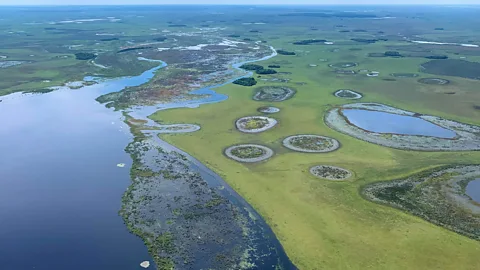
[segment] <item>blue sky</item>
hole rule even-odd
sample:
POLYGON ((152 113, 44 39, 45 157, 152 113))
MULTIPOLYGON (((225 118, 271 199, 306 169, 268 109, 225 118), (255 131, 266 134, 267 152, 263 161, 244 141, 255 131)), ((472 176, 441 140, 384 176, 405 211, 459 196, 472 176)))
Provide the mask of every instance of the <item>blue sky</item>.
POLYGON ((480 0, 391 0, 387 1, 383 0, 304 0, 226 0, 148 0, 0 0, 0 5, 68 5, 72 4, 79 5, 90 5, 109 4, 113 5, 130 4, 210 4, 253 4, 257 5, 270 4, 330 4, 348 4, 352 5, 365 4, 458 4, 480 4, 480 0))

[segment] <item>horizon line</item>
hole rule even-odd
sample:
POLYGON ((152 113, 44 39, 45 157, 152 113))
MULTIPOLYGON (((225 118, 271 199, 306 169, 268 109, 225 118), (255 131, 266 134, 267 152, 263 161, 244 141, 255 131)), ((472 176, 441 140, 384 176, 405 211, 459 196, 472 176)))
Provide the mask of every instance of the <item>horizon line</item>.
POLYGON ((480 3, 476 4, 466 4, 444 3, 437 4, 419 3, 407 3, 403 4, 399 3, 391 4, 376 4, 372 3, 362 4, 344 4, 340 3, 336 4, 288 4, 245 4, 239 3, 219 4, 209 3, 201 4, 193 3, 173 4, 169 3, 157 4, 138 4, 134 3, 114 4, 103 3, 103 4, 39 4, 0 4, 0 7, 48 7, 55 7, 78 6, 88 7, 91 6, 450 6, 454 7, 469 6, 480 6, 480 3))

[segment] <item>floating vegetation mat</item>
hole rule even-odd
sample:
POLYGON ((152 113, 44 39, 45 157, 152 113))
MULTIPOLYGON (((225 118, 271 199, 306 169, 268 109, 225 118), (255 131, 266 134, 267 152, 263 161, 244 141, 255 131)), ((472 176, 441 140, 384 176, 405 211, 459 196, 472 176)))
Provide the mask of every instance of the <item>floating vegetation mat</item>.
POLYGON ((446 85, 450 83, 450 81, 446 79, 438 78, 422 78, 417 81, 423 84, 436 85, 446 85))
POLYGON ((287 138, 283 140, 283 145, 288 148, 295 151, 311 153, 322 153, 334 151, 340 147, 340 143, 336 140, 332 138, 316 135, 294 135, 287 138))
POLYGON ((26 62, 22 61, 0 61, 0 68, 6 68, 15 66, 20 65, 26 62))
POLYGON ((257 109, 257 111, 262 113, 271 114, 280 112, 280 109, 276 107, 271 106, 267 106, 265 107, 261 107, 257 109))
POLYGON ((336 74, 347 75, 353 75, 357 73, 353 70, 338 69, 334 71, 336 74))
POLYGON ((253 97, 254 100, 259 101, 279 102, 292 98, 295 94, 296 92, 297 91, 289 87, 281 86, 262 86, 264 87, 259 87, 255 89, 255 93, 253 97))
POLYGON ((345 169, 338 167, 326 165, 317 165, 319 166, 315 166, 310 169, 310 173, 317 177, 326 179, 330 180, 339 181, 345 180, 351 177, 352 173, 349 171, 345 169))
POLYGON ((134 158, 131 171, 132 183, 122 198, 122 208, 120 212, 129 230, 143 239, 158 269, 265 269, 275 267, 279 269, 295 269, 285 255, 274 235, 261 217, 219 177, 193 158, 158 139, 153 138, 135 139, 125 150, 134 158))
POLYGON ((339 69, 349 68, 358 66, 358 64, 354 62, 341 62, 337 63, 329 64, 328 66, 332 68, 339 69))
POLYGON ((165 134, 172 133, 188 133, 197 131, 201 129, 201 127, 197 125, 191 124, 173 124, 169 125, 159 125, 158 129, 157 130, 158 133, 167 133, 165 134))
POLYGON ((394 73, 390 74, 390 75, 396 78, 412 78, 417 77, 420 75, 413 73, 394 73))
POLYGON ((368 142, 392 148, 408 150, 433 151, 465 151, 480 150, 480 127, 449 120, 434 116, 415 113, 381 104, 373 103, 356 103, 343 105, 332 109, 328 111, 324 119, 325 123, 331 128, 337 131, 368 142), (415 117, 421 119, 437 126, 441 129, 454 134, 453 138, 445 138, 432 136, 414 135, 374 132, 363 129, 351 123, 343 113, 343 110, 353 109, 387 113, 395 115, 415 117))
POLYGON ((225 151, 225 155, 230 158, 237 161, 241 162, 250 163, 258 162, 266 160, 273 156, 274 152, 269 148, 261 145, 251 144, 246 144, 242 145, 238 145, 229 147, 225 151))
POLYGON ((359 99, 363 97, 362 94, 359 93, 352 90, 345 89, 341 89, 339 90, 338 90, 333 94, 337 97, 347 99, 359 99))
POLYGON ((480 205, 472 200, 465 192, 465 188, 469 182, 474 180, 480 177, 480 165, 470 165, 466 166, 459 166, 445 167, 429 170, 416 174, 404 179, 376 183, 366 186, 362 192, 367 199, 401 209, 435 224, 477 240, 480 240, 480 205))
POLYGON ((236 121, 236 126, 239 131, 247 133, 259 133, 267 130, 273 127, 277 124, 277 120, 268 117, 262 116, 253 116, 249 117, 245 117, 241 118, 236 121))

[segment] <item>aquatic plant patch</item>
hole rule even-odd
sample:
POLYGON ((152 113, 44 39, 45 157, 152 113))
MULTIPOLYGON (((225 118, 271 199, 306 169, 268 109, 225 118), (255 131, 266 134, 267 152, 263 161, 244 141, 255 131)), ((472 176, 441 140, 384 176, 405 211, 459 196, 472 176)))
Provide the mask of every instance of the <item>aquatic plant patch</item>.
POLYGON ((277 124, 277 120, 268 117, 262 116, 252 116, 248 117, 245 117, 241 118, 236 121, 236 126, 239 131, 247 133, 257 133, 265 131, 273 127, 277 124))
POLYGON ((322 153, 331 152, 336 150, 340 147, 340 143, 335 139, 323 136, 315 135, 295 135, 286 138, 283 140, 283 144, 285 147, 295 151, 301 152, 314 153, 322 153))
POLYGON ((334 71, 336 74, 345 75, 354 75, 357 73, 353 70, 346 70, 342 69, 338 69, 334 71))
MULTIPOLYGON (((153 139, 147 138, 142 140, 137 139, 125 149, 134 158, 131 170, 132 184, 124 194, 120 213, 128 229, 144 241, 158 269, 190 268, 195 269, 242 269, 242 265, 271 265, 270 249, 275 249, 262 227, 263 221, 245 205, 241 202, 231 201, 232 194, 226 189, 220 189, 215 185, 225 185, 220 178, 213 177, 214 173, 201 174, 201 169, 192 165, 195 161, 180 153, 165 144, 159 144, 153 139), (195 228, 193 238, 191 228, 195 228), (255 255, 248 251, 255 250, 255 255)), ((254 156, 260 157, 253 151, 254 156)))
POLYGON ((269 148, 261 145, 251 144, 246 144, 242 145, 237 145, 229 147, 225 151, 225 155, 230 158, 239 162, 251 163, 263 161, 273 156, 274 152, 269 148))
POLYGON ((422 78, 417 81, 424 84, 435 85, 446 85, 450 83, 450 81, 446 79, 438 78, 422 78))
POLYGON ((374 202, 385 204, 405 211, 422 218, 430 222, 474 239, 480 240, 480 205, 474 202, 465 192, 465 186, 470 182, 480 177, 480 165, 469 165, 467 166, 456 166, 436 168, 419 173, 406 178, 390 181, 374 183, 367 186, 363 189, 362 194, 368 199, 374 202))
POLYGON ((394 73, 390 74, 390 75, 396 78, 411 78, 418 77, 419 75, 415 73, 394 73))
POLYGON ((348 99, 359 99, 363 97, 362 94, 359 93, 352 90, 346 89, 339 89, 341 90, 337 90, 334 94, 334 96, 341 98, 348 99))
MULTIPOLYGON (((329 110, 325 116, 324 121, 332 129, 364 141, 388 147, 407 150, 432 151, 465 151, 480 150, 480 127, 462 123, 429 115, 424 115, 399 109, 382 104, 372 103, 357 103, 344 105, 329 110), (344 110, 360 110, 360 112, 380 112, 392 115, 392 117, 406 116, 409 124, 398 126, 402 128, 408 127, 408 132, 376 132, 371 130, 364 129, 352 123, 345 115, 344 110), (443 136, 432 134, 432 128, 437 129, 443 136), (426 129, 424 126, 415 127, 410 124, 415 124, 428 125, 426 129)), ((386 124, 394 122, 385 120, 369 123, 377 125, 376 129, 380 129, 391 128, 386 124)), ((359 122, 364 122, 369 119, 364 119, 359 122)), ((392 128, 397 128, 397 126, 393 126, 392 128)))
POLYGON ((341 62, 337 63, 329 64, 328 66, 332 68, 339 69, 349 68, 358 66, 358 64, 354 62, 341 62))
POLYGON ((352 173, 349 171, 345 169, 338 167, 326 165, 317 165, 319 166, 315 166, 310 169, 310 173, 317 177, 326 179, 330 180, 339 181, 345 180, 351 177, 352 173))
POLYGON ((20 65, 26 62, 22 61, 0 61, 0 68, 6 68, 15 66, 20 65))
POLYGON ((276 107, 268 106, 264 107, 261 107, 257 109, 257 111, 262 113, 271 114, 275 113, 280 112, 280 109, 276 107))
POLYGON ((291 98, 295 95, 296 91, 292 88, 283 86, 262 86, 264 87, 259 87, 255 89, 255 93, 253 97, 254 100, 259 101, 280 102, 291 98))

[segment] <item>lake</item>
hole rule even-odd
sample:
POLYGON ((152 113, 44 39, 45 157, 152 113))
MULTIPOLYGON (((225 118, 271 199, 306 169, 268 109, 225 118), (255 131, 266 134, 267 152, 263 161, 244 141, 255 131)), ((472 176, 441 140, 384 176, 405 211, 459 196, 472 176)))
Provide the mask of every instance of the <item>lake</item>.
POLYGON ((442 138, 453 138, 457 135, 454 131, 444 128, 417 117, 395 114, 383 112, 358 109, 345 109, 341 112, 348 120, 352 124, 367 131, 379 133, 389 133, 405 135, 413 135, 430 136, 442 138))
POLYGON ((466 190, 466 194, 474 200, 475 202, 480 203, 480 178, 469 182, 467 185, 466 190))

